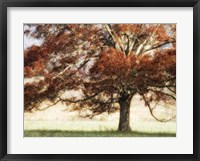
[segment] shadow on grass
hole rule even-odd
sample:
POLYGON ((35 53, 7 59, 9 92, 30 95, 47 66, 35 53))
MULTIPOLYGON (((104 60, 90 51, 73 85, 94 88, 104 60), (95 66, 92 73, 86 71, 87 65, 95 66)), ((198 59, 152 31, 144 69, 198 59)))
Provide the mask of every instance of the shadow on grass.
POLYGON ((71 131, 53 130, 25 130, 24 133, 24 137, 176 137, 176 134, 174 133, 152 133, 133 131, 128 132, 110 131, 71 131))

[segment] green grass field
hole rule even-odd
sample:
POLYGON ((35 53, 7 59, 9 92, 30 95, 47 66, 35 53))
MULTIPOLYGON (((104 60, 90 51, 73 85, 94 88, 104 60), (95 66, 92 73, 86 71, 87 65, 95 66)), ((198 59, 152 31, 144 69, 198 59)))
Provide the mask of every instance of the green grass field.
POLYGON ((131 122, 131 127, 133 131, 129 132, 120 132, 116 131, 117 129, 117 124, 119 123, 112 121, 79 121, 25 121, 24 124, 25 131, 24 132, 24 136, 27 137, 175 137, 176 135, 176 124, 173 122, 162 123, 151 121, 147 122, 143 121, 139 122, 131 122))
POLYGON ((109 131, 72 131, 47 130, 25 130, 24 134, 26 138, 27 137, 64 137, 174 137, 177 135, 174 133, 150 133, 133 131, 129 132, 125 132, 109 131))

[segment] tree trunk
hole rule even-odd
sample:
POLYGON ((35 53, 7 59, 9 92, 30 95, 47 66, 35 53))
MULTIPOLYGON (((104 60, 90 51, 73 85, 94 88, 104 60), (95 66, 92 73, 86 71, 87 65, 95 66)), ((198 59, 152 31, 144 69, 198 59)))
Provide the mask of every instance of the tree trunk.
POLYGON ((121 99, 119 103, 120 105, 120 117, 119 122, 118 131, 131 131, 130 124, 130 108, 131 98, 133 97, 128 96, 130 97, 123 97, 123 99, 121 99))

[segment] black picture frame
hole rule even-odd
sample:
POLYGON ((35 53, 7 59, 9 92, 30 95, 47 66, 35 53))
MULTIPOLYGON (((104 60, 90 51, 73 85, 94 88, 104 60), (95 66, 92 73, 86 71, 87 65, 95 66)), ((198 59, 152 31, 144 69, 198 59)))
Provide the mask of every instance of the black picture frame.
POLYGON ((4 0, 0 2, 0 38, 0 81, 0 123, 0 159, 6 161, 18 161, 23 160, 30 161, 35 160, 39 161, 48 160, 81 160, 104 160, 106 161, 111 160, 115 161, 120 160, 131 160, 152 161, 156 160, 171 161, 200 161, 200 147, 199 149, 200 141, 199 136, 200 116, 200 112, 199 108, 200 102, 199 96, 200 88, 199 84, 200 76, 200 33, 200 4, 199 0, 4 0), (7 154, 7 8, 10 7, 193 7, 193 154, 126 154, 64 154, 60 155, 48 154, 7 154))

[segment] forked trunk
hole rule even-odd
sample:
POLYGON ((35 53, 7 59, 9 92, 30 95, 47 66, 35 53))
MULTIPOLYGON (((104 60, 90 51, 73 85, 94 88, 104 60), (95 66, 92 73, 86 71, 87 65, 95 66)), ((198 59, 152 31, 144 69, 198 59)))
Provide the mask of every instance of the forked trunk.
POLYGON ((120 117, 119 122, 118 131, 123 131, 123 132, 127 131, 131 131, 130 124, 130 109, 131 97, 127 97, 126 100, 124 97, 121 101, 120 99, 119 105, 120 103, 120 117))

